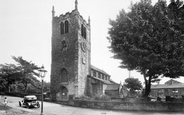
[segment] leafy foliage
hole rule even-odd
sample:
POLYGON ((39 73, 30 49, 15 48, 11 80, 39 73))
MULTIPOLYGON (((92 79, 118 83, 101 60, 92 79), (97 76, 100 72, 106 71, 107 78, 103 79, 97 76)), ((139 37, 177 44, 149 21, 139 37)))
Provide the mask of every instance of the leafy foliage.
POLYGON ((125 84, 126 82, 125 86, 131 90, 133 91, 140 90, 141 90, 142 86, 141 82, 136 78, 129 78, 125 79, 125 84))
POLYGON ((111 99, 108 95, 95 95, 94 100, 103 100, 107 101, 111 99))
POLYGON ((151 0, 142 0, 139 2, 131 5, 131 11, 127 13, 123 10, 119 13, 116 20, 110 20, 110 25, 112 26, 109 30, 109 39, 111 43, 110 49, 114 54, 114 58, 122 60, 120 67, 125 68, 129 70, 136 70, 140 72, 144 75, 145 82, 146 86, 147 95, 149 94, 151 82, 158 81, 158 77, 161 75, 166 77, 175 78, 179 77, 184 75, 183 66, 184 48, 184 25, 183 27, 184 21, 184 8, 183 3, 178 0, 176 1, 173 0, 167 7, 166 1, 160 0, 154 5, 155 6, 151 5, 151 0))
POLYGON ((37 66, 34 63, 30 62, 29 62, 25 60, 21 57, 13 57, 15 56, 11 57, 18 63, 17 65, 13 64, 1 64, 0 67, 0 82, 5 85, 1 86, 2 90, 10 90, 11 87, 13 91, 15 89, 21 92, 27 92, 27 91, 30 86, 35 88, 41 90, 41 84, 39 80, 35 77, 39 77, 39 74, 35 71, 41 68, 37 66), (10 89, 7 89, 8 88, 10 89))
POLYGON ((16 66, 17 65, 11 64, 7 64, 3 65, 0 65, 0 74, 1 72, 0 76, 1 82, 3 85, 1 91, 2 89, 6 90, 4 89, 9 90, 7 89, 9 85, 13 84, 17 81, 21 80, 22 74, 21 72, 21 68, 16 66))

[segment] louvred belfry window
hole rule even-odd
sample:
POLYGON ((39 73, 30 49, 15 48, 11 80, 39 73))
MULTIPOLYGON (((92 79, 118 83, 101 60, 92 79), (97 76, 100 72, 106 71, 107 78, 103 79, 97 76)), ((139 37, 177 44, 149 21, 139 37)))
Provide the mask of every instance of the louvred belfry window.
POLYGON ((84 26, 84 37, 86 40, 86 28, 84 26))
POLYGON ((84 30, 83 32, 84 27, 82 23, 81 28, 81 36, 85 35, 84 34, 84 30))
POLYGON ((61 35, 64 34, 64 23, 62 21, 60 24, 60 31, 61 35))
POLYGON ((69 33, 69 23, 66 19, 65 24, 65 33, 69 33))
POLYGON ((86 34, 87 36, 86 32, 86 29, 82 23, 81 28, 81 36, 86 39, 86 34))
POLYGON ((64 34, 69 33, 69 22, 66 20, 65 22, 61 22, 60 25, 60 31, 61 35, 64 34))

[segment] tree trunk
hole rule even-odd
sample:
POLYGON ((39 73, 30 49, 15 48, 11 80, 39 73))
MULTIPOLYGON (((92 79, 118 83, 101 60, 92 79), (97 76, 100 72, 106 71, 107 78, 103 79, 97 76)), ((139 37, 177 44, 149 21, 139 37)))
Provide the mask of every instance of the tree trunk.
POLYGON ((27 93, 27 83, 24 83, 24 92, 27 93))
POLYGON ((148 98, 146 97, 148 97, 151 90, 151 78, 153 77, 149 76, 147 81, 146 76, 147 78, 146 74, 146 70, 144 73, 143 71, 143 74, 145 82, 145 90, 143 96, 144 97, 148 98))
POLYGON ((146 97, 147 85, 146 72, 144 70, 143 75, 145 83, 145 88, 143 93, 143 97, 146 97))
POLYGON ((151 87, 151 77, 150 75, 146 83, 145 96, 148 97, 151 90, 150 91, 151 87))
POLYGON ((8 88, 8 92, 10 92, 10 86, 12 85, 9 85, 8 88))

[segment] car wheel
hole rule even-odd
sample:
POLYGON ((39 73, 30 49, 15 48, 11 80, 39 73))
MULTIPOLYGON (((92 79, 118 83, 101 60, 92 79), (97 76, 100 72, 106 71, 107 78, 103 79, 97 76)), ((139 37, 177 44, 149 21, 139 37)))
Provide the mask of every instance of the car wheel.
POLYGON ((37 102, 37 106, 39 109, 40 105, 39 102, 37 102))
POLYGON ((26 108, 30 109, 29 108, 29 105, 27 104, 26 103, 26 108))
POLYGON ((19 105, 21 108, 21 102, 19 100, 19 105))

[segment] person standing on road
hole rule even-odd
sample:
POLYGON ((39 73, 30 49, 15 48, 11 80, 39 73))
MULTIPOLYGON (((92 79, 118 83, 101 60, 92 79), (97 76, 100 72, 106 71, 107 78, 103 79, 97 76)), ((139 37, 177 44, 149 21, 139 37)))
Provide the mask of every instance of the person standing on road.
POLYGON ((8 100, 6 96, 4 99, 4 106, 7 106, 8 100))

